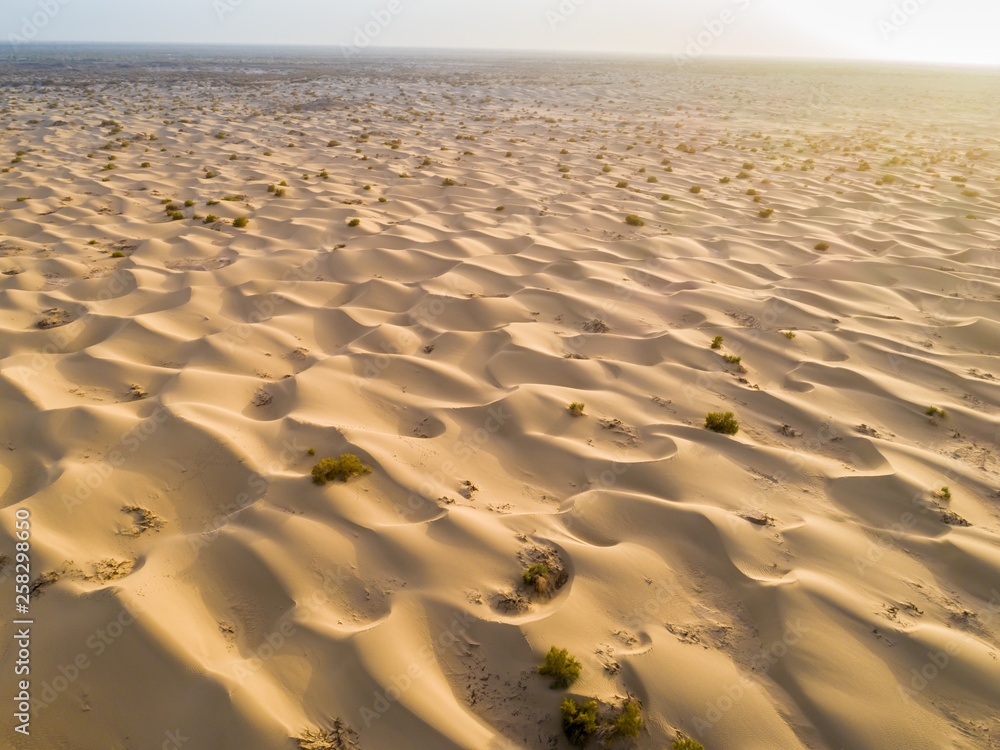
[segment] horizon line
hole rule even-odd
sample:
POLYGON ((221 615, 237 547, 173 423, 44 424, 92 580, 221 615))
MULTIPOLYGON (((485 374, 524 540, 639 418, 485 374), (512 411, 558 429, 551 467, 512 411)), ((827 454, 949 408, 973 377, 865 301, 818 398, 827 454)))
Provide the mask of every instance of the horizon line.
POLYGON ((656 61, 672 61, 682 58, 691 63, 704 62, 794 62, 896 66, 905 67, 956 68, 1000 72, 1000 63, 929 60, 918 60, 905 58, 823 57, 802 57, 783 55, 726 55, 706 53, 696 58, 682 52, 630 52, 611 50, 564 49, 552 50, 532 48, 478 47, 474 48, 388 45, 371 45, 360 49, 346 42, 322 44, 289 42, 169 41, 48 40, 43 41, 31 40, 13 46, 12 53, 19 49, 77 45, 86 46, 127 46, 266 49, 289 48, 337 52, 346 48, 353 50, 353 55, 371 57, 383 52, 394 53, 414 52, 424 54, 440 53, 481 55, 485 54, 580 58, 656 61))

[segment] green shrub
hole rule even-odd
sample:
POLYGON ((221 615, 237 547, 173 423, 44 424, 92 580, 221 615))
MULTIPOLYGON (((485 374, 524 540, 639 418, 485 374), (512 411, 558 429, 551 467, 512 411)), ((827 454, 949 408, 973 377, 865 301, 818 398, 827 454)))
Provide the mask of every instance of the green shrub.
POLYGON ((28 200, 28 197, 18 197, 15 199, 19 202, 24 202, 28 200))
POLYGON ((216 222, 220 218, 212 214, 208 214, 204 219, 204 224, 210 224, 216 222))
POLYGON ((121 250, 117 250, 112 253, 111 257, 114 258, 124 258, 125 256, 124 252, 120 251, 121 250))
POLYGON ((825 251, 829 249, 830 245, 825 242, 818 242, 814 247, 815 250, 820 251, 825 251))
POLYGON ((233 226, 239 228, 244 228, 248 225, 248 221, 247 217, 243 216, 238 216, 233 221, 233 226))
POLYGON ((341 454, 338 459, 329 458, 321 460, 313 467, 311 472, 314 483, 320 485, 335 479, 346 483, 350 477, 371 474, 371 468, 363 464, 354 454, 341 454))
POLYGON ((184 206, 187 207, 193 207, 196 203, 192 200, 189 199, 184 201, 184 206))
POLYGON ((704 748, 699 742, 686 738, 684 739, 680 739, 675 741, 672 746, 672 750, 704 750, 704 748))
POLYGON ((619 188, 625 188, 629 187, 629 183, 625 180, 621 180, 616 183, 616 187, 619 188))
POLYGON ((706 428, 721 434, 733 435, 737 434, 739 427, 733 412, 715 412, 706 414, 705 425, 706 428))
POLYGON ((151 164, 148 162, 142 162, 140 166, 142 168, 151 168, 151 164))
POLYGON ((327 147, 335 147, 340 145, 340 142, 335 140, 331 140, 329 141, 328 142, 327 147))
POLYGON ((694 194, 699 194, 702 190, 701 186, 697 185, 696 185, 689 187, 689 191, 694 194))
POLYGON ((554 677, 550 689, 562 688, 566 688, 578 679, 582 670, 581 663, 568 654, 567 650, 552 646, 545 658, 544 664, 538 667, 538 674, 554 677))
POLYGON ((942 499, 951 501, 952 495, 948 486, 944 486, 935 494, 942 499))
POLYGON ((356 227, 360 225, 360 219, 358 218, 353 218, 348 222, 348 226, 352 227, 356 227))
POLYGON ((925 413, 929 416, 933 417, 938 416, 942 418, 947 418, 947 414, 946 411, 935 406, 929 406, 925 413))
POLYGON ((760 210, 758 215, 762 218, 768 218, 774 213, 774 209, 770 208, 766 208, 760 210))
POLYGON ((634 214, 626 215, 625 221, 628 225, 633 226, 640 227, 644 226, 644 222, 638 215, 634 214))
POLYGON ((713 338, 711 345, 711 348, 714 350, 720 349, 724 340, 722 335, 718 335, 713 338))
POLYGON ((234 154, 231 154, 231 155, 229 158, 230 161, 233 161, 238 160, 238 155, 234 154))
POLYGON ((450 178, 445 178, 442 183, 445 186, 453 186, 456 184, 454 179, 450 178))
POLYGON ((602 168, 602 172, 607 173, 611 171, 611 169, 610 165, 604 165, 602 168))
POLYGON ((655 176, 651 176, 647 178, 647 183, 657 183, 659 179, 655 176))
POLYGON ((387 200, 384 196, 380 196, 378 199, 378 202, 383 203, 387 202, 387 200))
POLYGON ((597 701, 590 701, 579 707, 573 699, 566 698, 561 705, 562 727, 565 735, 570 744, 577 747, 585 747, 598 728, 597 719, 597 701))
POLYGON ((521 574, 525 585, 532 588, 539 593, 547 593, 549 590, 549 580, 550 572, 547 566, 540 564, 533 564, 521 574))
POLYGON ((582 416, 584 413, 585 404, 581 402, 574 402, 569 404, 568 409, 573 416, 582 416))
POLYGON ((611 739, 637 737, 642 729, 643 723, 640 713, 640 706, 635 700, 628 700, 624 705, 621 712, 614 720, 611 724, 611 739))
POLYGON ((730 182, 730 178, 727 176, 725 176, 721 178, 720 177, 719 182, 723 184, 727 184, 730 182))
POLYGON ((784 336, 789 339, 793 339, 795 338, 797 334, 795 332, 791 331, 786 331, 782 333, 784 334, 784 336))
POLYGON ((741 357, 733 355, 722 355, 725 361, 731 364, 741 364, 741 357))

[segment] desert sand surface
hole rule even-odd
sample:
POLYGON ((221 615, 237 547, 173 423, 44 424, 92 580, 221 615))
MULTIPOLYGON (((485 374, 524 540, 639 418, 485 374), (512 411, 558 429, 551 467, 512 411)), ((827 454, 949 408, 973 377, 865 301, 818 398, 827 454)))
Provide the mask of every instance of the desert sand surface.
MULTIPOLYGON (((630 699, 642 703, 643 731, 611 746, 661 750, 686 736, 712 750, 971 750, 1000 747, 1000 139, 997 74, 898 68, 397 56, 392 59, 113 54, 89 52, 0 64, 0 478, 4 598, 13 601, 16 512, 31 514, 31 737, 14 733, 8 703, 2 747, 83 750, 569 749, 559 724, 562 699, 597 700, 602 722, 630 699), (559 690, 536 671, 551 646, 567 649, 583 666, 578 681, 559 690), (309 473, 316 461, 354 453, 372 473, 316 486, 309 473), (735 436, 705 429, 706 413, 732 411, 740 426, 735 436), (533 563, 550 570, 541 592, 521 579, 533 563)), ((3 617, 0 680, 7 698, 16 690, 13 617, 3 617)))

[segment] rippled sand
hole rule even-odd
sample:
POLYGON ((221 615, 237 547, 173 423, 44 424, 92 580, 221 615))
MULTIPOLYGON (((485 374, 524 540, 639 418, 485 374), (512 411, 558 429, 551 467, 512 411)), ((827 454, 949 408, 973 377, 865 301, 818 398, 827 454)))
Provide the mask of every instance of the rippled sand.
MULTIPOLYGON (((0 490, 9 583, 15 509, 29 509, 33 524, 33 738, 5 737, 16 748, 242 750, 563 748, 558 692, 534 671, 551 645, 569 648, 584 668, 566 694, 612 709, 630 694, 642 702, 645 726, 634 747, 661 750, 683 733, 712 750, 1000 748, 1000 358, 1000 160, 995 75, 859 68, 767 66, 359 58, 349 62, 184 60, 7 65, 0 163, 25 152, 0 179, 0 490), (314 462, 355 453, 373 473, 320 487, 309 481, 314 462), (526 589, 520 574, 534 562, 565 573, 544 596, 526 589), (733 411, 741 429, 731 437, 704 429, 706 412, 733 411)), ((0 672, 10 689, 16 653, 8 646, 0 672)))

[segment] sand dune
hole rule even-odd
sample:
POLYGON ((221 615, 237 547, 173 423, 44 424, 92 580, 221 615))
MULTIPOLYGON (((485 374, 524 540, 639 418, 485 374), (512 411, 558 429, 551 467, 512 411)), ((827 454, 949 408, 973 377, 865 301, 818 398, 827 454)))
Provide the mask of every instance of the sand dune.
MULTIPOLYGON (((4 747, 78 749, 568 748, 558 717, 562 698, 597 699, 606 716, 629 695, 642 702, 643 731, 622 746, 660 749, 687 735, 711 750, 1000 749, 1000 160, 994 77, 959 72, 620 63, 374 63, 263 63, 267 77, 193 60, 187 70, 70 63, 58 85, 30 65, 11 70, 1 125, 0 228, 0 472, 6 580, 13 581, 14 511, 32 513, 33 735, 5 734, 4 747), (551 645, 567 648, 584 665, 580 680, 560 692, 536 671, 551 645), (317 460, 349 453, 371 466, 372 474, 317 487, 309 476, 317 460), (563 585, 542 595, 523 585, 522 571, 539 561, 566 571, 563 585), (706 412, 734 411, 741 430, 730 436, 704 429, 706 412)), ((16 652, 4 621, 3 681, 11 689, 16 652)))

